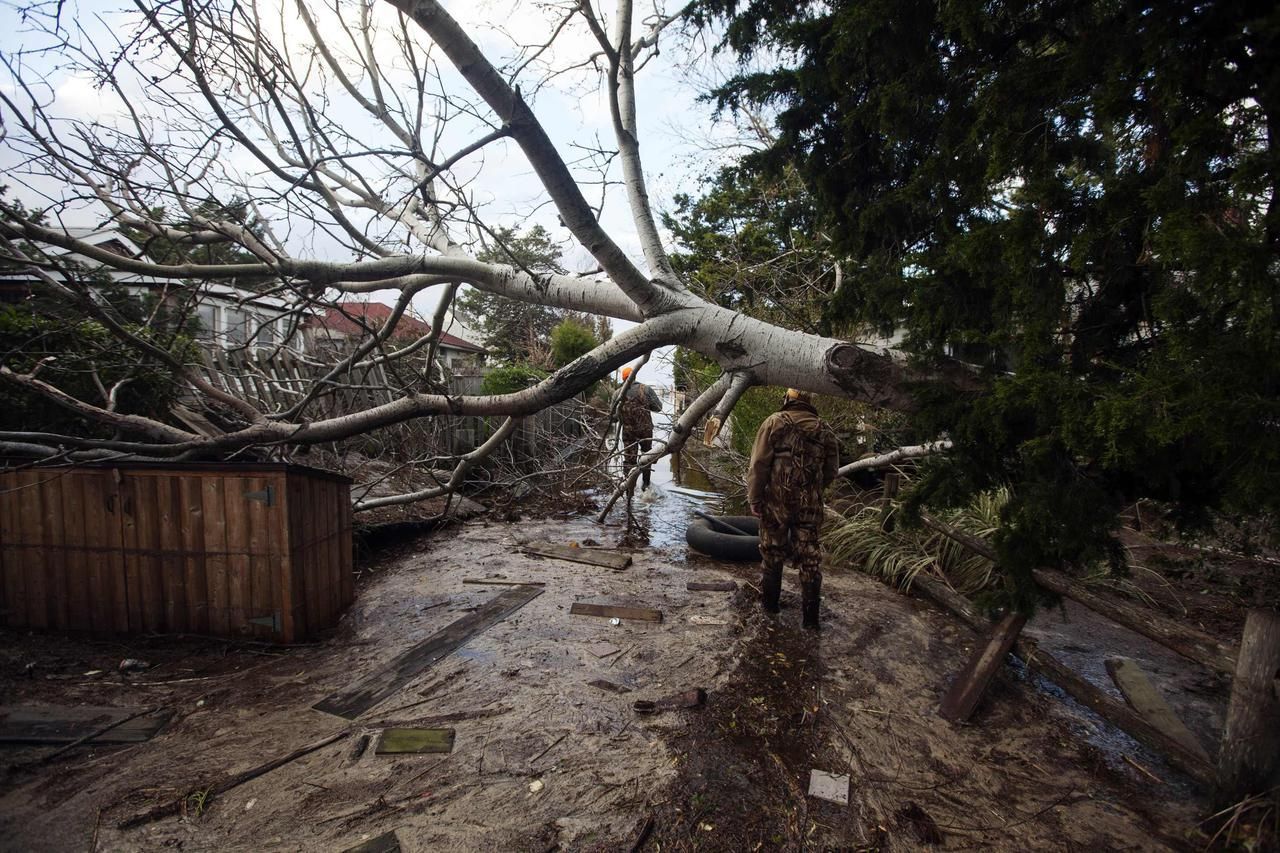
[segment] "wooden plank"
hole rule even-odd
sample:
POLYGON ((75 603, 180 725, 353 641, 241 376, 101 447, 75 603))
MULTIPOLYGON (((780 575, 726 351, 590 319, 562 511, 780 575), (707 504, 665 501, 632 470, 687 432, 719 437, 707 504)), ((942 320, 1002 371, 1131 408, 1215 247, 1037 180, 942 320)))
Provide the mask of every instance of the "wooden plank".
POLYGON ((295 625, 294 639, 301 639, 310 636, 312 628, 308 616, 306 577, 307 547, 305 492, 302 475, 288 474, 288 490, 290 505, 291 566, 289 596, 290 606, 295 625))
MULTIPOLYGON (((114 626, 123 622, 123 630, 129 630, 128 592, 116 596, 114 569, 104 552, 109 543, 111 528, 120 529, 120 505, 114 482, 108 490, 109 471, 94 470, 71 476, 78 483, 83 502, 80 509, 84 527, 80 545, 84 558, 82 569, 88 592, 86 607, 87 624, 80 625, 96 634, 110 634, 114 626)), ((119 564, 123 581, 124 569, 123 560, 119 564)))
POLYGON ((1017 612, 1007 614, 996 626, 986 644, 976 648, 965 667, 954 681, 942 700, 940 713, 943 718, 953 722, 964 722, 972 715, 995 675, 1003 665, 1006 657, 1026 621, 1026 615, 1017 612))
MULTIPOLYGON (((0 707, 0 742, 57 744, 74 742, 113 722, 125 719, 143 709, 83 706, 73 707, 42 705, 0 707)), ((135 717, 88 741, 96 743, 135 743, 147 741, 166 724, 172 715, 173 711, 163 710, 155 713, 135 717)))
POLYGON ((545 586, 545 582, 490 579, 463 579, 462 584, 481 585, 525 586, 545 586))
POLYGON ((228 562, 226 558, 227 542, 226 501, 224 480, 216 475, 200 477, 203 513, 204 544, 206 551, 204 564, 208 596, 209 633, 226 637, 229 633, 229 615, 228 562))
POLYGON ((245 499, 247 581, 248 591, 246 617, 246 630, 254 636, 263 639, 275 639, 279 636, 275 627, 279 619, 279 611, 275 608, 272 583, 271 529, 274 523, 274 517, 281 512, 273 480, 269 478, 247 478, 244 482, 249 493, 256 496, 270 494, 271 500, 245 499), (262 624, 261 620, 269 620, 269 624, 262 624))
POLYGON ((729 592, 737 590, 738 587, 735 581, 713 581, 707 582, 691 581, 686 584, 687 591, 704 591, 729 592))
POLYGON ((376 755, 391 754, 410 754, 449 753, 453 751, 455 739, 455 730, 450 728, 388 728, 381 733, 375 751, 376 755))
POLYGON ((303 496, 301 514, 303 521, 302 529, 305 545, 295 570, 300 572, 306 604, 307 621, 310 630, 313 634, 325 624, 321 599, 321 578, 318 571, 319 557, 319 545, 315 534, 318 514, 315 502, 315 484, 312 478, 303 476, 300 479, 300 488, 303 496))
POLYGON ((1218 762, 1219 784, 1215 795, 1216 807, 1223 808, 1234 805, 1250 795, 1262 793, 1274 785, 1280 770, 1280 696, 1277 679, 1280 674, 1280 615, 1272 610, 1257 608, 1248 612, 1236 668, 1218 762))
POLYGON ((281 614, 281 642, 293 643, 300 637, 295 615, 296 602, 293 593, 294 583, 293 579, 294 549, 297 541, 294 522, 294 504, 295 496, 292 485, 295 476, 285 472, 277 480, 282 502, 280 513, 274 518, 273 549, 278 556, 274 580, 274 601, 281 614))
POLYGON ((25 584, 25 573, 23 565, 24 548, 17 547, 21 528, 22 485, 17 474, 5 474, 0 485, 0 542, 0 618, 7 627, 20 628, 28 626, 28 605, 25 584))
POLYGON ((155 477, 157 541, 160 554, 155 562, 161 585, 162 619, 164 630, 171 632, 185 632, 189 630, 187 603, 185 561, 182 555, 183 546, 181 525, 185 519, 182 507, 179 477, 169 473, 161 473, 155 477))
POLYGON ((25 544, 21 556, 27 600, 26 624, 33 628, 44 629, 51 625, 50 592, 45 548, 43 547, 45 518, 41 492, 44 477, 40 472, 29 470, 18 474, 18 484, 23 488, 18 494, 21 498, 19 541, 25 544))
POLYGON ((571 614, 654 622, 663 622, 663 615, 660 610, 627 606, 594 604, 581 602, 574 602, 570 610, 571 614))
POLYGON ((67 630, 69 626, 69 604, 70 594, 67 578, 67 569, 62 497, 62 476, 41 474, 43 479, 40 490, 43 527, 42 537, 46 571, 49 617, 49 623, 55 630, 67 630))
POLYGON ((475 610, 398 655, 385 666, 355 684, 320 701, 313 708, 348 719, 354 719, 399 691, 410 681, 463 645, 476 635, 509 616, 542 593, 541 587, 521 586, 502 591, 475 610))
POLYGON ((354 549, 352 535, 352 507, 349 487, 344 484, 336 484, 336 498, 340 512, 338 534, 338 544, 340 559, 340 607, 344 610, 352 604, 355 598, 354 579, 354 549))
POLYGON ((1180 743, 1189 751, 1201 757, 1207 764, 1211 759, 1201 743, 1169 706, 1137 663, 1127 658, 1108 658, 1105 663, 1108 673, 1134 710, 1151 724, 1170 738, 1180 743))
POLYGON ((575 547, 543 542, 534 542, 524 545, 522 550, 528 554, 610 568, 616 571, 624 569, 631 565, 633 558, 629 555, 600 549, 575 547))
POLYGON ((227 611, 228 631, 233 634, 251 633, 247 613, 252 608, 249 551, 249 523, 248 519, 250 499, 245 496, 252 492, 253 479, 241 477, 224 477, 223 482, 226 517, 226 533, 227 611))
POLYGON ((131 474, 126 476, 122 485, 125 511, 122 520, 126 537, 125 547, 134 549, 133 559, 137 567, 139 586, 136 594, 140 601, 136 609, 134 605, 135 590, 129 590, 131 620, 130 627, 132 631, 159 632, 164 629, 164 591, 159 569, 159 532, 157 498, 155 476, 131 474), (132 615, 135 609, 140 611, 141 622, 134 621, 132 615))
POLYGON ((60 477, 62 502, 60 522, 63 533, 68 609, 68 629, 79 631, 88 631, 92 629, 88 565, 91 561, 84 548, 86 539, 84 475, 67 474, 60 477))
POLYGON ((210 633, 210 600, 207 576, 207 559, 205 555, 205 529, 203 485, 202 478, 193 473, 185 473, 177 479, 182 513, 180 527, 184 556, 183 560, 189 630, 198 633, 210 633))

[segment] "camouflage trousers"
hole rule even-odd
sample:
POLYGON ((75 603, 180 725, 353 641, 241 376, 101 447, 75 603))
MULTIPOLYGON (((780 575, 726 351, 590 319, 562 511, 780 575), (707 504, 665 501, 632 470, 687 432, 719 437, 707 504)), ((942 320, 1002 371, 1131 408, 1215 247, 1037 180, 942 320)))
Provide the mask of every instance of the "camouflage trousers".
MULTIPOLYGON (((639 453, 649 453, 653 444, 651 437, 638 438, 640 439, 627 440, 624 447, 623 468, 624 475, 629 474, 637 465, 639 453)), ((643 471, 641 475, 643 489, 649 489, 652 470, 651 466, 643 471)))
POLYGON ((802 584, 821 580, 821 545, 819 528, 815 525, 787 523, 766 516, 761 519, 759 532, 760 538, 759 544, 764 570, 768 572, 775 571, 781 573, 787 560, 791 559, 799 571, 799 578, 802 584))

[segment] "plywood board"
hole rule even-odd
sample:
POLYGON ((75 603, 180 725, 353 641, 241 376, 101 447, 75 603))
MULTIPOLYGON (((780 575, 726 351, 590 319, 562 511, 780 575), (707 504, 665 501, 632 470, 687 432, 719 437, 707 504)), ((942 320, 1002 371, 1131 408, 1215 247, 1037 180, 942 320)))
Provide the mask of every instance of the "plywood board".
POLYGON ((663 615, 661 611, 653 609, 625 606, 606 605, 577 602, 571 605, 570 613, 574 615, 584 615, 608 618, 616 618, 640 621, 663 622, 663 615))
POLYGON ((1156 728, 1206 761, 1210 760, 1207 752, 1199 741, 1170 707, 1135 661, 1125 658, 1114 658, 1105 660, 1105 665, 1113 680, 1134 710, 1156 728))
MULTIPOLYGON (((117 720, 123 720, 141 709, 85 706, 70 707, 33 705, 29 706, 0 706, 0 742, 57 744, 70 743, 93 733, 117 720)), ((166 724, 173 712, 165 710, 129 720, 93 739, 92 743, 136 743, 148 740, 166 724)))
POLYGON ((330 696, 312 707, 348 719, 354 719, 396 693, 418 675, 462 646, 473 637, 513 613, 543 592, 541 587, 519 586, 504 591, 483 604, 478 609, 454 622, 397 656, 384 667, 352 686, 330 696))
POLYGON ((810 784, 808 794, 817 798, 843 805, 847 805, 849 800, 850 778, 848 775, 838 775, 819 770, 811 770, 810 784))
POLYGON ((523 546, 524 553, 529 554, 621 570, 631 565, 632 559, 631 555, 601 549, 574 547, 544 542, 532 542, 523 546))
POLYGON ((691 581, 686 584, 687 591, 705 591, 728 592, 734 591, 738 588, 736 582, 732 581, 713 581, 707 582, 691 581))
POLYGON ((453 750, 455 738, 455 729, 403 728, 392 728, 382 731, 374 754, 404 754, 449 753, 453 750))

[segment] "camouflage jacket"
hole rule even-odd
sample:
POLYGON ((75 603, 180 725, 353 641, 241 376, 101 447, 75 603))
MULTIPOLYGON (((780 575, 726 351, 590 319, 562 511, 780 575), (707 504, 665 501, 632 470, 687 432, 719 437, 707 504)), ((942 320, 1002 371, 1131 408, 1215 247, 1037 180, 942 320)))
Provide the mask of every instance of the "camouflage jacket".
POLYGON ((839 465, 839 442, 834 432, 807 402, 792 401, 764 421, 756 435, 747 475, 747 494, 749 504, 773 515, 804 515, 809 523, 820 520, 823 503, 823 491, 837 476, 839 465))
POLYGON ((630 441, 634 440, 652 438, 653 434, 653 424, 650 412, 660 412, 662 408, 661 402, 654 390, 647 385, 637 382, 632 385, 621 404, 620 417, 623 429, 624 440, 630 441))

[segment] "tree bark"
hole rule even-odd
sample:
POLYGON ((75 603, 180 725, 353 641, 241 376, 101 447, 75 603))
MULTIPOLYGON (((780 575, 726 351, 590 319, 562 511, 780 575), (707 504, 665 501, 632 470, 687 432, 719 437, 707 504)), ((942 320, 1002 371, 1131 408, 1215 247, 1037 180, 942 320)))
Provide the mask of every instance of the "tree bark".
POLYGON ((1220 809, 1232 805, 1250 795, 1260 793, 1280 784, 1280 640, 1280 614, 1270 610, 1253 609, 1248 614, 1236 666, 1227 718, 1218 761, 1219 785, 1215 799, 1220 809))

